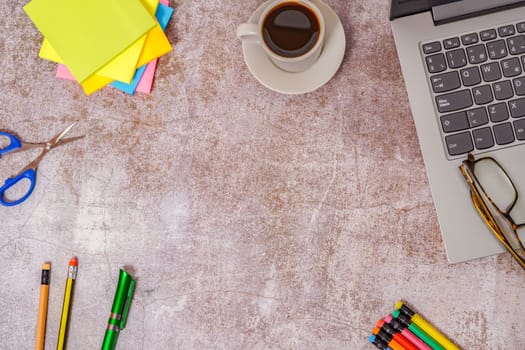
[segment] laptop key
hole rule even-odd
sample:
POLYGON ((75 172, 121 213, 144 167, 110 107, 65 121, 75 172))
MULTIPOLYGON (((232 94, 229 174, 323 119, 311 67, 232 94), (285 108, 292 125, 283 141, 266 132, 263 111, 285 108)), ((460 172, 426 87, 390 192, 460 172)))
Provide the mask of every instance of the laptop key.
POLYGON ((522 71, 519 59, 517 58, 511 58, 501 61, 502 70, 505 77, 510 77, 515 76, 521 74, 522 71))
POLYGON ((517 118, 525 116, 525 98, 519 98, 521 99, 517 99, 508 101, 508 106, 510 111, 510 115, 515 118, 517 118))
POLYGON ((445 115, 440 117, 442 127, 444 132, 446 133, 458 131, 465 130, 469 128, 469 123, 467 117, 466 112, 462 111, 451 114, 445 115))
POLYGON ((441 50, 441 43, 438 41, 435 42, 427 43, 423 45, 423 51, 425 54, 429 54, 437 52, 441 50))
POLYGON ((467 60, 464 49, 455 49, 457 50, 448 51, 446 54, 449 67, 454 69, 455 68, 459 68, 464 66, 467 64, 467 60))
POLYGON ((425 57, 426 62, 429 73, 436 73, 444 71, 446 69, 446 65, 445 56, 441 53, 437 54, 425 57))
POLYGON ((478 37, 477 33, 471 33, 469 34, 468 34, 461 36, 461 40, 463 44, 464 45, 469 45, 474 44, 478 42, 478 37))
POLYGON ((472 134, 476 148, 481 150, 489 148, 493 146, 494 146, 494 141, 490 127, 484 127, 486 128, 477 129, 472 131, 472 134))
POLYGON ((459 88, 461 84, 458 73, 454 71, 443 73, 444 74, 435 75, 430 78, 432 86, 434 92, 438 93, 450 91, 459 88))
POLYGON ((512 37, 506 39, 509 50, 509 52, 513 55, 521 54, 525 52, 525 36, 523 35, 520 35, 512 37))
MULTIPOLYGON (((480 83, 481 82, 481 78, 478 67, 473 67, 465 68, 460 71, 461 78, 463 83, 463 85, 468 86, 476 85, 480 83)), ((499 64, 498 66, 498 71, 499 69, 499 64)))
POLYGON ((514 95, 512 87, 510 80, 503 80, 505 81, 500 81, 492 84, 493 92, 494 90, 494 95, 497 100, 505 100, 513 97, 514 95))
POLYGON ((514 78, 513 81, 514 89, 517 95, 522 96, 520 95, 525 95, 525 77, 514 78))
POLYGON ((495 39, 496 37, 497 39, 497 34, 495 29, 489 29, 480 32, 480 37, 482 41, 486 41, 495 39))
POLYGON ((515 30, 513 25, 507 25, 498 28, 498 32, 501 37, 509 36, 515 34, 515 30))
POLYGON ((445 137, 446 146, 449 154, 452 156, 468 153, 474 149, 472 139, 469 131, 465 132, 448 136, 445 137))
POLYGON ((498 59, 507 56, 507 50, 506 45, 504 40, 498 40, 490 42, 486 44, 489 57, 492 59, 498 59))
POLYGON ((525 140, 525 119, 518 119, 520 120, 516 120, 513 122, 515 134, 516 134, 516 138, 519 140, 525 140))
POLYGON ((471 46, 467 48, 467 53, 469 61, 472 64, 476 64, 484 62, 487 60, 487 54, 485 49, 485 45, 481 44, 479 45, 471 46))
POLYGON ((445 49, 452 49, 460 46, 460 41, 458 37, 454 37, 452 38, 451 38, 443 40, 443 45, 445 49))
POLYGON ((439 112, 444 113, 455 111, 469 107, 473 105, 471 93, 468 89, 450 93, 437 96, 435 98, 438 109, 439 112))
POLYGON ((481 71, 483 76, 483 80, 487 82, 498 80, 502 77, 501 72, 499 64, 496 62, 492 62, 481 66, 481 71))
POLYGON ((502 124, 497 124, 493 126, 494 135, 496 140, 497 145, 504 145, 512 142, 515 140, 513 130, 511 123, 500 123, 502 124))
POLYGON ((466 111, 466 113, 470 127, 473 128, 483 125, 488 123, 488 117, 486 109, 483 107, 479 108, 477 108, 469 110, 466 111))
POLYGON ((493 101, 493 97, 491 89, 489 85, 482 85, 484 86, 480 86, 472 88, 472 93, 474 97, 476 104, 480 105, 492 102, 493 101))
POLYGON ((442 37, 421 45, 421 54, 427 66, 427 74, 439 117, 439 123, 448 159, 471 152, 479 152, 495 147, 507 147, 517 142, 525 143, 525 20, 510 24, 497 27, 489 27, 479 31, 456 36, 442 37))
POLYGON ((506 103, 503 102, 491 105, 488 106, 488 113, 491 121, 494 122, 500 122, 508 119, 510 117, 509 116, 506 103))

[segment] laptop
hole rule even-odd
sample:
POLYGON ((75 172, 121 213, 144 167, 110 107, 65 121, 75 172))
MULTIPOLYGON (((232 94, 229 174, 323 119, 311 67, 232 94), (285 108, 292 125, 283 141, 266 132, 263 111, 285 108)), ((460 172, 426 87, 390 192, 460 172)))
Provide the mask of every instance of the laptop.
POLYGON ((507 0, 392 0, 391 5, 391 25, 416 129, 437 213, 448 260, 452 263, 456 263, 501 253, 506 251, 486 226, 474 207, 470 197, 469 189, 459 169, 462 162, 470 152, 476 157, 491 156, 503 166, 514 182, 520 195, 512 216, 517 223, 525 222, 525 131, 525 1, 507 0))

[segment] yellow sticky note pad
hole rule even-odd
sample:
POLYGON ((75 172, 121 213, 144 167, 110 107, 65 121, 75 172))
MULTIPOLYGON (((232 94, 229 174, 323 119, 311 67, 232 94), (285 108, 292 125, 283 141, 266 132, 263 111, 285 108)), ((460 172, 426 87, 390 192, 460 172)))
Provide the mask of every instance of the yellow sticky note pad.
POLYGON ((126 50, 107 64, 101 69, 96 72, 96 75, 127 82, 131 82, 135 71, 134 67, 145 43, 146 35, 144 35, 136 41, 126 50))
MULTIPOLYGON (((85 80, 80 84, 86 94, 89 95, 96 91, 113 82, 115 80, 110 78, 99 76, 95 74, 91 76, 85 80)), ((53 58, 53 61, 59 63, 63 61, 60 57, 47 41, 42 44, 41 53, 43 49, 48 55, 53 58)))
POLYGON ((147 35, 146 42, 137 63, 136 68, 148 63, 154 59, 159 57, 171 51, 172 48, 165 34, 157 21, 156 20, 156 25, 147 35))
MULTIPOLYGON (((144 35, 136 41, 132 46, 119 55, 95 73, 94 75, 98 76, 126 82, 130 82, 136 69, 136 64, 141 53, 146 39, 146 35, 144 35)), ((48 41, 44 39, 39 53, 39 57, 58 63, 64 64, 63 61, 48 41)))
POLYGON ((159 0, 141 0, 141 1, 143 5, 150 14, 154 17, 159 3, 159 0))
MULTIPOLYGON (((137 67, 137 63, 145 44, 147 35, 145 34, 131 45, 131 46, 95 73, 98 76, 106 78, 110 78, 110 82, 114 80, 130 83, 137 67)), ((40 57, 57 63, 64 63, 54 49, 47 39, 44 38, 39 54, 40 57)), ((151 15, 154 16, 160 0, 141 0, 142 4, 151 15)), ((108 80, 106 79, 94 79, 100 82, 108 80)))
POLYGON ((39 57, 58 63, 63 63, 62 59, 60 57, 56 51, 54 49, 49 42, 49 41, 44 38, 41 48, 39 52, 39 57))
POLYGON ((113 79, 108 78, 100 76, 94 75, 89 78, 80 84, 84 91, 86 95, 89 95, 101 89, 107 85, 113 82, 113 79))
POLYGON ((68 67, 78 81, 82 82, 113 60, 155 26, 156 22, 139 0, 33 0, 23 8, 33 22, 52 46, 56 53, 68 67))
MULTIPOLYGON (((157 21, 156 25, 148 34, 142 52, 136 67, 137 68, 171 51, 172 48, 166 36, 157 21)), ((91 77, 86 81, 80 84, 87 95, 88 95, 102 88, 113 81, 119 79, 110 79, 100 76, 97 71, 97 74, 91 77)))

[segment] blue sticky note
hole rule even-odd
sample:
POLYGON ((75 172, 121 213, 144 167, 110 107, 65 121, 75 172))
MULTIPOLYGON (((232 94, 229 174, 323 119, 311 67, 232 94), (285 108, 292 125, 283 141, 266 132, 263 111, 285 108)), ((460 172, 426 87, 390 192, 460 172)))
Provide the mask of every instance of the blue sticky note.
MULTIPOLYGON (((139 82, 143 75, 146 68, 147 64, 138 68, 135 73, 132 80, 129 84, 123 82, 117 81, 111 83, 111 86, 114 87, 131 95, 133 95, 136 89, 139 82)), ((162 29, 165 30, 168 23, 174 12, 174 9, 170 7, 163 4, 159 3, 158 7, 156 11, 155 15, 162 29)))

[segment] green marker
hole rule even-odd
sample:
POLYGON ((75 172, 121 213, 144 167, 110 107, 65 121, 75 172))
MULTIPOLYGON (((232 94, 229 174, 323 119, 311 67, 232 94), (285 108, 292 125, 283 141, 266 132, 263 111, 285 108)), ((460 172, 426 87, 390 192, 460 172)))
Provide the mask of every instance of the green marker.
POLYGON ((119 279, 113 302, 109 319, 102 346, 102 350, 111 350, 115 349, 119 332, 125 328, 126 323, 135 287, 136 282, 131 275, 122 269, 120 269, 119 279))
POLYGON ((405 326, 407 328, 418 337, 434 350, 447 350, 442 346, 424 331, 418 326, 414 323, 410 321, 410 319, 404 314, 399 311, 401 310, 395 310, 392 314, 392 316, 402 322, 405 326))

